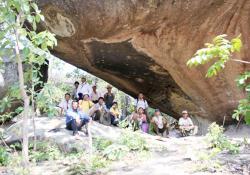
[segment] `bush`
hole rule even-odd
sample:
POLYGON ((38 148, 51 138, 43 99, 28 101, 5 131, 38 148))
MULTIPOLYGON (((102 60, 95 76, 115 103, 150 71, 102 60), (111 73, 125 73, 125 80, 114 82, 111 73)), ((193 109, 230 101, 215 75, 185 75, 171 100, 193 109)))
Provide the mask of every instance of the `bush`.
POLYGON ((6 166, 8 164, 9 160, 9 154, 4 147, 0 147, 0 165, 2 166, 6 166))
POLYGON ((118 160, 122 158, 129 152, 129 148, 128 147, 124 145, 113 144, 109 146, 103 151, 103 154, 107 159, 112 160, 118 160))
POLYGON ((51 83, 46 83, 43 88, 39 93, 37 96, 36 103, 37 101, 37 108, 43 112, 47 113, 49 117, 50 116, 53 116, 57 114, 57 110, 55 107, 61 100, 64 97, 65 91, 64 91, 59 87, 51 83))
POLYGON ((61 153, 57 146, 56 145, 52 145, 48 143, 44 142, 37 142, 37 147, 36 151, 32 150, 31 149, 30 155, 30 159, 33 161, 38 162, 48 160, 55 160, 60 158, 61 154, 61 153))
POLYGON ((87 155, 84 152, 80 154, 82 155, 77 155, 73 158, 71 163, 72 163, 67 171, 67 174, 72 175, 81 175, 95 173, 98 169, 103 168, 107 166, 107 161, 103 156, 95 155, 94 155, 90 161, 91 166, 88 166, 87 162, 89 162, 86 160, 82 161, 83 156, 87 155))
POLYGON ((137 150, 140 151, 149 149, 147 148, 145 139, 141 137, 138 133, 130 131, 131 130, 125 130, 127 131, 123 132, 121 137, 119 141, 121 144, 126 146, 130 149, 128 150, 137 150))
POLYGON ((104 150, 109 146, 112 144, 112 140, 111 142, 110 140, 98 137, 96 138, 94 138, 93 141, 93 146, 94 146, 96 150, 100 151, 104 150))
POLYGON ((239 146, 235 144, 231 143, 231 141, 223 134, 224 128, 221 126, 220 126, 214 122, 214 123, 211 124, 208 129, 208 134, 207 132, 206 138, 208 142, 210 147, 215 148, 217 148, 221 150, 221 151, 226 150, 227 150, 231 153, 238 153, 239 151, 239 146))

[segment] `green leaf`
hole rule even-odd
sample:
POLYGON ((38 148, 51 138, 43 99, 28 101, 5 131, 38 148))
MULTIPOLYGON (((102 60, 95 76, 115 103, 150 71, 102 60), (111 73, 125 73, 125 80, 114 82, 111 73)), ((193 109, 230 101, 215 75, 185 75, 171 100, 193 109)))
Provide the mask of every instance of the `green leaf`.
POLYGON ((244 119, 246 123, 246 124, 250 125, 250 111, 247 111, 245 116, 244 119))
POLYGON ((232 46, 231 52, 232 50, 232 52, 236 51, 239 52, 242 47, 242 42, 240 38, 242 36, 239 35, 238 37, 231 40, 232 46))

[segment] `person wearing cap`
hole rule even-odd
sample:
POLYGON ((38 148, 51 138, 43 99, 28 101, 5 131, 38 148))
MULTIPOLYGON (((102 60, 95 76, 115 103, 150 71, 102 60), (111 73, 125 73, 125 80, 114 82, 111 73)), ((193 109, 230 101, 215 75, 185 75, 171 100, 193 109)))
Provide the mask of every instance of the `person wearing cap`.
POLYGON ((97 87, 95 83, 93 86, 92 84, 92 91, 90 95, 90 98, 94 104, 98 103, 98 100, 100 96, 101 98, 101 94, 98 92, 97 91, 97 87))
POLYGON ((93 119, 95 121, 100 121, 100 123, 108 125, 110 125, 111 121, 110 118, 109 111, 106 106, 104 100, 104 98, 103 97, 99 97, 98 102, 99 103, 94 104, 94 105, 90 110, 89 114, 93 119))
POLYGON ((93 103, 89 98, 89 95, 88 94, 84 94, 83 97, 83 99, 81 100, 79 100, 79 107, 80 111, 81 111, 86 114, 88 115, 89 113, 89 111, 94 104, 93 103))
POLYGON ((160 110, 158 109, 156 109, 154 115, 151 120, 151 123, 153 127, 153 130, 157 135, 166 136, 168 135, 168 127, 166 118, 164 118, 161 114, 160 110))
POLYGON ((118 108, 118 103, 117 102, 113 102, 113 104, 111 108, 110 109, 111 124, 115 126, 117 126, 119 124, 120 112, 118 108))
POLYGON ((90 86, 87 82, 85 77, 82 77, 81 79, 81 83, 78 88, 77 91, 77 96, 80 92, 81 93, 84 95, 84 94, 88 94, 90 97, 91 91, 92 93, 92 88, 90 86))
POLYGON ((113 86, 109 85, 108 84, 107 89, 108 92, 104 94, 104 101, 106 105, 106 106, 109 110, 112 106, 115 96, 112 92, 112 87, 113 86))
POLYGON ((196 135, 198 130, 198 127, 194 125, 190 117, 189 116, 188 112, 189 111, 186 110, 182 111, 182 117, 180 118, 178 123, 180 131, 181 136, 183 136, 196 135))

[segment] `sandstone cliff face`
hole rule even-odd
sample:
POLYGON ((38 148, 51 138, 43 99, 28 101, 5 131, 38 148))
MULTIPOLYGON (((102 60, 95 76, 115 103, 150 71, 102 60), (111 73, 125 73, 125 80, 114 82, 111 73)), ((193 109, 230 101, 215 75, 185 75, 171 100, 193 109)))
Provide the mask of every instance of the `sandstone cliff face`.
POLYGON ((54 51, 56 56, 105 80, 133 96, 139 92, 143 92, 152 106, 157 107, 177 118, 182 109, 187 109, 194 115, 214 121, 222 122, 224 115, 229 123, 231 119, 230 114, 237 105, 239 99, 245 95, 236 87, 234 80, 238 74, 249 68, 244 65, 232 63, 228 63, 225 70, 218 76, 211 79, 204 78, 208 66, 204 66, 197 69, 190 69, 186 68, 186 62, 194 53, 198 49, 203 47, 203 43, 208 42, 217 35, 225 33, 232 37, 241 33, 244 44, 241 54, 235 56, 244 60, 250 60, 249 42, 250 20, 250 1, 245 0, 132 0, 38 0, 46 19, 45 27, 57 35, 58 45, 54 51))

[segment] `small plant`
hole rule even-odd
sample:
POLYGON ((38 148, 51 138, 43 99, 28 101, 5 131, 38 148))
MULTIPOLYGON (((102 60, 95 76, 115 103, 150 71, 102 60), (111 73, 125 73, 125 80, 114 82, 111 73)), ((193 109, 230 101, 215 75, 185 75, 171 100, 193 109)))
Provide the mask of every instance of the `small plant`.
POLYGON ((109 146, 103 151, 103 155, 109 160, 118 160, 122 158, 129 152, 129 148, 128 147, 124 145, 113 144, 109 146))
POLYGON ((8 164, 9 160, 9 154, 4 147, 1 146, 0 149, 0 165, 2 166, 6 166, 8 164))
POLYGON ((119 140, 122 145, 126 145, 130 150, 135 150, 140 151, 149 149, 147 148, 145 139, 141 137, 138 133, 130 131, 131 130, 125 130, 127 131, 123 132, 121 137, 120 140, 119 140))
POLYGON ((72 159, 71 160, 71 164, 67 172, 70 175, 82 175, 91 173, 95 173, 98 169, 106 167, 108 162, 107 161, 103 156, 98 155, 94 155, 90 161, 91 167, 89 167, 86 160, 83 160, 83 157, 86 156, 86 153, 80 153, 82 154, 78 154, 72 159))
POLYGON ((227 150, 231 153, 238 153, 239 151, 239 146, 235 144, 231 143, 231 141, 223 134, 224 128, 221 126, 220 126, 214 122, 214 123, 211 124, 208 129, 208 134, 207 132, 206 138, 208 142, 210 147, 212 148, 216 148, 220 150, 220 151, 227 150))
POLYGON ((94 137, 93 144, 94 148, 96 148, 96 150, 101 151, 105 150, 106 148, 112 144, 112 140, 111 142, 110 140, 99 137, 95 138, 94 137))
MULTIPOLYGON (((46 160, 55 160, 60 158, 61 154, 61 153, 57 146, 56 145, 52 145, 48 143, 44 142, 37 142, 37 150, 31 150, 30 157, 31 160, 35 162, 45 161, 46 160)), ((32 148, 31 146, 30 148, 32 148)))

